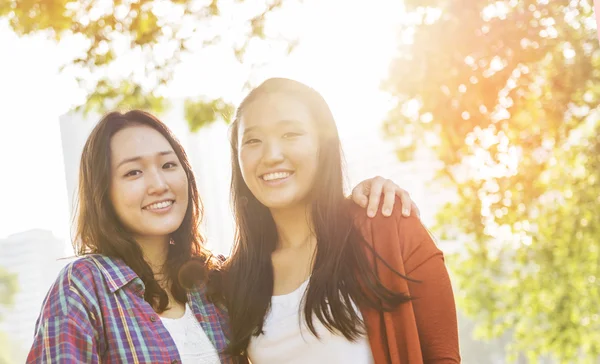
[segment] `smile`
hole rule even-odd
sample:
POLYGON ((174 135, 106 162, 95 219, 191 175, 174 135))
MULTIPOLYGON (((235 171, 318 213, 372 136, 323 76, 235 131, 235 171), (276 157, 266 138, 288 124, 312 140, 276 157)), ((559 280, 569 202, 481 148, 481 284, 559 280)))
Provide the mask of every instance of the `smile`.
POLYGON ((261 176, 261 178, 265 181, 274 181, 281 180, 287 178, 292 175, 292 172, 286 172, 278 172, 268 173, 261 176))
POLYGON ((174 201, 175 200, 165 200, 167 201, 162 201, 151 204, 144 207, 143 208, 144 210, 155 211, 159 211, 168 208, 173 205, 174 201))

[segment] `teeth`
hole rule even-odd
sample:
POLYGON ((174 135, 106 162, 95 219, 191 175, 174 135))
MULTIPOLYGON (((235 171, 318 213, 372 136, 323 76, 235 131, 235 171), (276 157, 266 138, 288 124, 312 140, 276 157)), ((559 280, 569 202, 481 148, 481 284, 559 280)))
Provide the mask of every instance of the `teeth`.
POLYGON ((164 202, 155 203, 146 207, 146 209, 150 210, 159 209, 165 208, 173 204, 173 201, 162 201, 164 202))
POLYGON ((287 177, 291 175, 291 173, 289 172, 274 172, 276 173, 272 173, 266 174, 262 176, 263 180, 268 181, 270 181, 278 179, 282 179, 287 177))

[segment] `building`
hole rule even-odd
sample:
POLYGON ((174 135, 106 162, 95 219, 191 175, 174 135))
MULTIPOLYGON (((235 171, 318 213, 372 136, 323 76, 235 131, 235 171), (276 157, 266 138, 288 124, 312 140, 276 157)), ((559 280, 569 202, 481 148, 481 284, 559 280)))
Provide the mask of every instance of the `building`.
POLYGON ((0 240, 0 267, 9 272, 17 275, 18 283, 18 291, 14 300, 14 305, 8 309, 0 309, 0 331, 4 332, 10 338, 15 357, 15 362, 25 362, 25 356, 33 341, 35 323, 46 294, 61 268, 68 262, 64 253, 65 242, 55 237, 51 232, 44 230, 30 230, 20 233, 14 234, 0 240))

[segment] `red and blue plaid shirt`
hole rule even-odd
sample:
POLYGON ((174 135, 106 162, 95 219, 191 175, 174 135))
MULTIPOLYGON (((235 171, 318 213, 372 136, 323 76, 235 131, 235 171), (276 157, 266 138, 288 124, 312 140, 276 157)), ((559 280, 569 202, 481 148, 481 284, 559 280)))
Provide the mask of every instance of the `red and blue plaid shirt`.
MULTIPOLYGON (((40 315, 36 323, 34 342, 27 359, 28 363, 181 363, 180 357, 174 341, 149 303, 144 300, 144 284, 134 271, 121 260, 99 255, 88 255, 67 265, 61 272, 45 298, 40 315)), ((188 301, 196 318, 219 354, 221 363, 246 363, 246 359, 234 359, 222 353, 227 344, 228 316, 208 300, 202 287, 188 292, 188 301)))

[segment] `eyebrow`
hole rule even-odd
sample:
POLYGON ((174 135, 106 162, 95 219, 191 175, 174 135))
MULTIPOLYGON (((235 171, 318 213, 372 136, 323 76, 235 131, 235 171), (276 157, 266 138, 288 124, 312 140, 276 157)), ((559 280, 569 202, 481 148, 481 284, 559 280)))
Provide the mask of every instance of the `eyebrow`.
MULTIPOLYGON (((143 156, 136 156, 134 157, 126 158, 119 163, 116 168, 118 169, 120 167, 124 164, 132 162, 138 161, 144 158, 143 156)), ((172 151, 162 151, 156 154, 158 156, 163 156, 173 154, 175 153, 172 151)))
MULTIPOLYGON (((295 124, 301 124, 298 120, 290 119, 283 119, 276 122, 277 126, 295 124)), ((242 136, 256 129, 259 129, 260 127, 255 126, 251 126, 247 128, 244 128, 242 136)))

